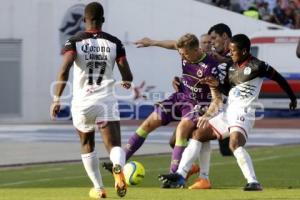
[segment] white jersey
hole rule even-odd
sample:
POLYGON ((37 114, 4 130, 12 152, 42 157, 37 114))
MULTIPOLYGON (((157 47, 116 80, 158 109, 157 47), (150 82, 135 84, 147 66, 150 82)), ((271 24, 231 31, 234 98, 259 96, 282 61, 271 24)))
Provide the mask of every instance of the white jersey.
POLYGON ((77 55, 74 63, 73 84, 73 97, 72 106, 77 105, 81 106, 94 104, 107 97, 112 95, 115 81, 113 74, 114 65, 116 60, 126 56, 124 47, 119 39, 107 33, 100 31, 96 32, 82 32, 71 38, 67 41, 63 50, 65 52, 71 51, 77 55))

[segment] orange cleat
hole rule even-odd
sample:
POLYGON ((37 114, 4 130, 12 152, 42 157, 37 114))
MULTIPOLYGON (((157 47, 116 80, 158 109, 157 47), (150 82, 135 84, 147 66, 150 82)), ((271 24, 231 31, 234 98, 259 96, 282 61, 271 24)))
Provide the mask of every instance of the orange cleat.
POLYGON ((212 187, 210 182, 209 179, 199 178, 197 178, 194 184, 187 188, 190 189, 211 189, 212 187))
POLYGON ((200 168, 199 165, 198 165, 194 163, 193 165, 192 163, 192 166, 190 170, 187 174, 186 178, 186 182, 188 180, 191 175, 192 177, 192 175, 200 172, 200 168))
POLYGON ((106 191, 104 189, 100 189, 99 191, 94 188, 93 188, 91 189, 90 189, 89 193, 89 197, 95 199, 99 199, 108 197, 107 196, 106 191))
POLYGON ((115 181, 115 189, 118 195, 118 196, 123 197, 126 195, 127 190, 127 186, 124 175, 122 169, 123 168, 119 165, 114 165, 112 170, 115 181))

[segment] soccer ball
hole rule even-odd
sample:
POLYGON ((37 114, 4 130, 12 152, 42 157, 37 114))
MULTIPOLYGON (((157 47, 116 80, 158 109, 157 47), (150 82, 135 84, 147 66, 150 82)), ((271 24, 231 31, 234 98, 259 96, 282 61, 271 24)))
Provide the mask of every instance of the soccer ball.
POLYGON ((145 174, 145 170, 143 166, 140 162, 135 161, 131 161, 126 164, 125 165, 123 169, 124 174, 127 185, 136 185, 140 183, 141 183, 144 178, 145 174))

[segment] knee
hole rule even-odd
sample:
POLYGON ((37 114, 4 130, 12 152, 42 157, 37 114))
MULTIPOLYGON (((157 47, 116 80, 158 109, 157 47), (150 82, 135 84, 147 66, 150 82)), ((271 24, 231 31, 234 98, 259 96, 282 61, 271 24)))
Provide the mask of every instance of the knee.
POLYGON ((238 140, 235 138, 230 138, 229 147, 232 152, 234 152, 239 146, 238 140))

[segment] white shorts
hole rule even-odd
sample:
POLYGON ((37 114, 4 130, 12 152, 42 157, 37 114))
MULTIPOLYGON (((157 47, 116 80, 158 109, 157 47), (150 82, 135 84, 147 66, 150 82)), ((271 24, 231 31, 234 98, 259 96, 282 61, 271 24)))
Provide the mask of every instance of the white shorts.
POLYGON ((229 137, 230 133, 238 131, 239 132, 243 134, 246 140, 248 139, 248 135, 253 127, 255 119, 255 111, 252 109, 242 108, 236 109, 238 108, 234 108, 232 109, 225 109, 227 110, 221 112, 217 115, 209 120, 209 123, 218 139, 221 140, 225 138, 229 137))
POLYGON ((93 104, 89 106, 80 106, 76 105, 71 108, 73 124, 75 128, 82 132, 90 132, 95 130, 95 124, 99 125, 103 123, 105 123, 109 121, 119 121, 120 119, 120 115, 118 107, 118 103, 116 99, 114 97, 111 97, 103 99, 97 103, 93 104))

